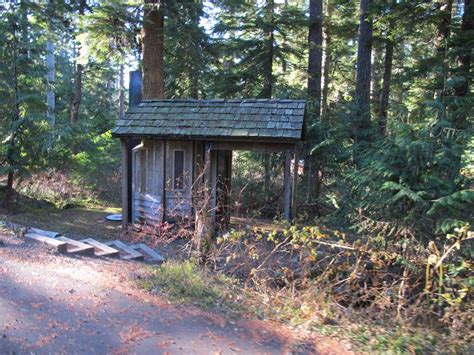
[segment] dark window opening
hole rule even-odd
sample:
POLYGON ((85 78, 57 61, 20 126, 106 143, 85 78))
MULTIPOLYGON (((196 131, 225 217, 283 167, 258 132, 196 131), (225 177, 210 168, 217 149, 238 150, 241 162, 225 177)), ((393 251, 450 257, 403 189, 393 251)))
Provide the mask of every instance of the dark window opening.
POLYGON ((174 150, 174 189, 175 189, 179 190, 184 189, 184 151, 180 150, 176 150, 175 152, 174 150))

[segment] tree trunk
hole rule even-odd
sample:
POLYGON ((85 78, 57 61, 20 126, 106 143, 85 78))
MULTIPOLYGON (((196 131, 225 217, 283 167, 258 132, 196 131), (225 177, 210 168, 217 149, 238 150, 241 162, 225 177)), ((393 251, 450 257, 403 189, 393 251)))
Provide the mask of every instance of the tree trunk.
POLYGON ((75 83, 75 89, 71 110, 71 123, 76 125, 79 119, 79 112, 82 99, 82 74, 83 68, 82 64, 77 64, 76 66, 75 83))
POLYGON ((271 179, 271 154, 267 153, 264 153, 264 158, 263 156, 264 162, 264 188, 265 196, 266 200, 269 200, 269 194, 271 193, 270 189, 271 179))
POLYGON ((143 28, 143 40, 142 44, 143 58, 143 80, 142 99, 164 99, 164 42, 163 31, 164 27, 163 4, 163 0, 145 0, 145 4, 143 28))
POLYGON ((55 72, 54 42, 50 39, 48 39, 46 45, 47 53, 46 57, 47 69, 47 116, 49 123, 51 126, 52 132, 50 132, 49 145, 51 147, 54 135, 55 119, 55 94, 54 90, 55 72))
POLYGON ((119 98, 118 117, 121 118, 124 116, 125 112, 125 97, 124 76, 124 65, 122 64, 120 65, 119 74, 119 98))
POLYGON ((473 0, 465 0, 461 29, 456 39, 456 48, 455 49, 458 53, 458 69, 455 76, 463 79, 454 87, 455 98, 450 106, 451 112, 450 118, 452 121, 452 126, 455 130, 454 134, 457 142, 463 149, 455 151, 454 167, 451 176, 454 178, 458 176, 462 167, 462 154, 466 147, 467 142, 471 140, 472 134, 470 131, 471 124, 467 118, 472 109, 470 102, 470 79, 471 53, 472 49, 469 42, 472 41, 472 34, 474 31, 474 13, 473 0))
MULTIPOLYGON (((79 120, 80 107, 82 99, 82 83, 83 65, 79 63, 76 64, 75 83, 75 89, 73 98, 71 106, 71 115, 70 120, 72 125, 76 125, 79 120)), ((81 18, 84 14, 86 6, 86 0, 80 0, 79 5, 79 14, 81 18)), ((76 145, 72 145, 72 154, 78 154, 78 149, 76 145)), ((79 47, 76 54, 77 59, 80 55, 80 47, 79 47)))
POLYGON ((440 12, 440 19, 438 23, 435 40, 436 49, 437 53, 443 57, 447 47, 447 39, 449 38, 452 14, 452 6, 453 0, 442 0, 441 5, 439 10, 440 12))
POLYGON ((331 18, 332 12, 332 6, 329 0, 326 0, 326 21, 324 27, 323 38, 324 42, 323 61, 323 75, 321 107, 321 116, 323 119, 326 117, 328 110, 328 100, 330 77, 330 50, 331 38, 330 33, 329 22, 331 18))
MULTIPOLYGON (((264 79, 263 88, 259 97, 271 99, 273 94, 273 84, 274 80, 273 71, 274 49, 274 0, 267 0, 266 5, 266 14, 268 23, 270 29, 266 35, 267 43, 266 45, 267 49, 267 53, 263 70, 264 79)), ((264 190, 267 201, 269 197, 271 182, 271 163, 272 153, 264 153, 263 157, 264 161, 264 190)))
POLYGON ((386 135, 387 115, 390 90, 392 69, 394 44, 390 39, 386 39, 386 47, 384 65, 383 81, 381 94, 380 96, 378 124, 380 135, 386 135))
POLYGON ((8 172, 7 183, 4 198, 2 206, 3 208, 7 208, 10 200, 13 194, 13 187, 14 175, 12 171, 10 171, 8 172))
POLYGON ((309 36, 308 40, 309 44, 308 69, 308 85, 307 89, 308 95, 317 103, 317 115, 319 118, 320 112, 321 90, 322 58, 322 44, 323 39, 322 30, 323 5, 321 0, 310 0, 309 11, 310 15, 309 36))
POLYGON ((273 83, 274 79, 273 74, 274 40, 274 0, 267 0, 266 5, 266 14, 270 29, 266 35, 267 44, 266 45, 267 49, 267 53, 263 69, 264 73, 263 72, 264 78, 263 88, 259 96, 263 98, 271 99, 273 92, 273 83))
MULTIPOLYGON (((440 20, 439 20, 435 38, 436 52, 437 62, 441 67, 440 75, 438 78, 434 95, 440 99, 445 107, 445 97, 447 89, 447 83, 449 67, 448 48, 448 42, 450 35, 450 29, 452 17, 452 4, 453 0, 443 0, 440 9, 440 20)), ((441 119, 445 117, 445 109, 438 115, 438 119, 441 119)))
POLYGON ((370 90, 372 110, 376 117, 380 116, 380 111, 381 81, 382 69, 383 71, 381 58, 382 56, 382 49, 374 46, 372 51, 371 60, 372 65, 371 72, 372 70, 371 77, 371 86, 370 90))
POLYGON ((368 15, 372 4, 372 0, 361 0, 360 5, 360 18, 359 31, 358 50, 357 61, 356 84, 356 91, 355 95, 356 101, 356 109, 354 129, 354 138, 356 143, 370 140, 370 122, 371 118, 370 111, 370 93, 371 71, 371 60, 372 44, 373 26, 371 17, 368 15))
MULTIPOLYGON (((13 35, 13 50, 14 54, 13 58, 13 77, 14 103, 12 112, 11 127, 11 135, 7 150, 6 159, 8 170, 7 183, 2 207, 5 208, 7 207, 13 194, 14 173, 15 161, 14 154, 16 150, 16 139, 18 127, 15 128, 17 122, 20 118, 20 95, 18 79, 19 79, 18 64, 17 59, 22 46, 19 47, 16 30, 16 25, 13 35)), ((28 31, 24 29, 23 34, 28 31)))
MULTIPOLYGON (((464 45, 460 51, 459 49, 458 66, 459 69, 457 75, 461 76, 465 79, 460 84, 455 87, 455 96, 464 100, 469 94, 470 86, 470 81, 471 51, 471 47, 464 45)), ((464 0, 464 12, 463 16, 459 41, 460 46, 466 43, 463 41, 468 41, 474 30, 474 11, 473 0, 464 0)), ((469 105, 463 105, 467 107, 461 106, 454 112, 455 116, 453 119, 453 128, 461 130, 464 130, 468 128, 469 124, 467 120, 467 115, 469 111, 469 105)))

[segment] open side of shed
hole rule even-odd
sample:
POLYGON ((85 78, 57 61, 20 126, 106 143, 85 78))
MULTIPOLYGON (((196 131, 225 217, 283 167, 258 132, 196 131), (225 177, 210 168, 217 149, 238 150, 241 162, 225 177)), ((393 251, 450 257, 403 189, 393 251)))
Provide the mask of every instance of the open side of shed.
POLYGON ((122 140, 122 171, 123 175, 122 192, 123 228, 131 222, 155 226, 167 220, 185 218, 193 219, 198 209, 207 211, 213 230, 217 224, 224 225, 229 224, 228 194, 231 184, 232 150, 245 150, 267 152, 285 152, 285 192, 284 215, 288 220, 296 211, 296 174, 291 175, 291 160, 298 161, 298 153, 305 135, 305 102, 301 100, 270 100, 245 99, 241 100, 146 100, 130 108, 123 118, 119 119, 112 135, 122 140))

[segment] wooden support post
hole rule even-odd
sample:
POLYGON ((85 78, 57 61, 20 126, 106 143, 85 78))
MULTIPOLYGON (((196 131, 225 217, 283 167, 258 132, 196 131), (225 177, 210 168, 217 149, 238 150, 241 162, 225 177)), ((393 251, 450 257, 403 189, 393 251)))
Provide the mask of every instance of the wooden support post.
POLYGON ((128 149, 128 143, 127 139, 121 139, 121 151, 122 157, 121 161, 122 175, 122 229, 125 230, 127 229, 129 220, 128 219, 129 213, 128 208, 129 210, 129 204, 128 197, 129 199, 128 186, 128 180, 130 179, 128 167, 129 161, 129 157, 127 147, 128 149))
POLYGON ((213 150, 210 155, 210 169, 211 173, 210 180, 210 190, 211 192, 210 196, 211 200, 210 203, 210 218, 211 216, 210 225, 210 231, 213 236, 216 228, 216 223, 217 201, 217 151, 213 150))
POLYGON ((203 237, 206 239, 211 236, 211 229, 212 219, 210 214, 212 195, 212 157, 211 144, 207 142, 205 146, 204 161, 204 187, 203 185, 204 193, 204 202, 202 210, 202 217, 204 225, 204 230, 203 237))
POLYGON ((231 200, 232 178, 232 151, 227 149, 226 154, 226 161, 225 192, 224 190, 225 196, 224 219, 224 224, 227 229, 230 224, 231 200))
POLYGON ((163 156, 162 169, 163 184, 162 193, 162 214, 161 218, 163 224, 166 220, 166 211, 167 207, 166 194, 167 174, 166 168, 167 170, 166 162, 167 156, 166 158, 167 148, 167 141, 163 139, 162 150, 163 148, 163 153, 162 158, 163 156))
POLYGON ((290 221, 291 193, 291 159, 292 155, 290 150, 285 151, 285 158, 284 181, 284 218, 288 221, 290 221))
POLYGON ((202 199, 199 202, 195 211, 196 215, 195 231, 193 241, 194 248, 203 254, 207 253, 208 249, 210 245, 210 241, 214 232, 212 229, 212 221, 210 207, 211 207, 212 191, 211 180, 212 176, 211 165, 212 157, 211 153, 212 145, 211 143, 206 143, 204 148, 203 177, 203 183, 201 187, 203 191, 199 194, 202 199))
POLYGON ((295 151, 294 156, 294 163, 292 179, 292 189, 291 216, 293 220, 296 216, 297 212, 297 188, 298 170, 299 166, 298 162, 299 160, 299 156, 298 151, 295 151))

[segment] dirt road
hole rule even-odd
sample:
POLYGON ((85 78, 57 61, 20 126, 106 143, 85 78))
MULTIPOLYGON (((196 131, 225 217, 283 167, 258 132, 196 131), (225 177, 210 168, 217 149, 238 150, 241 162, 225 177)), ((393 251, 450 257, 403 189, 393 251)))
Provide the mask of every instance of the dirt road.
MULTIPOLYGON (((0 240, 4 242, 0 249, 0 353, 56 353, 79 354, 131 353, 144 354, 229 354, 234 353, 267 354, 292 353, 294 339, 287 332, 278 330, 268 323, 244 318, 232 319, 199 310, 192 306, 171 304, 160 296, 147 293, 135 286, 134 280, 141 277, 142 264, 112 260, 63 256, 37 245, 31 245, 20 240, 0 234, 0 240)), ((306 347, 304 352, 314 352, 306 347)))

